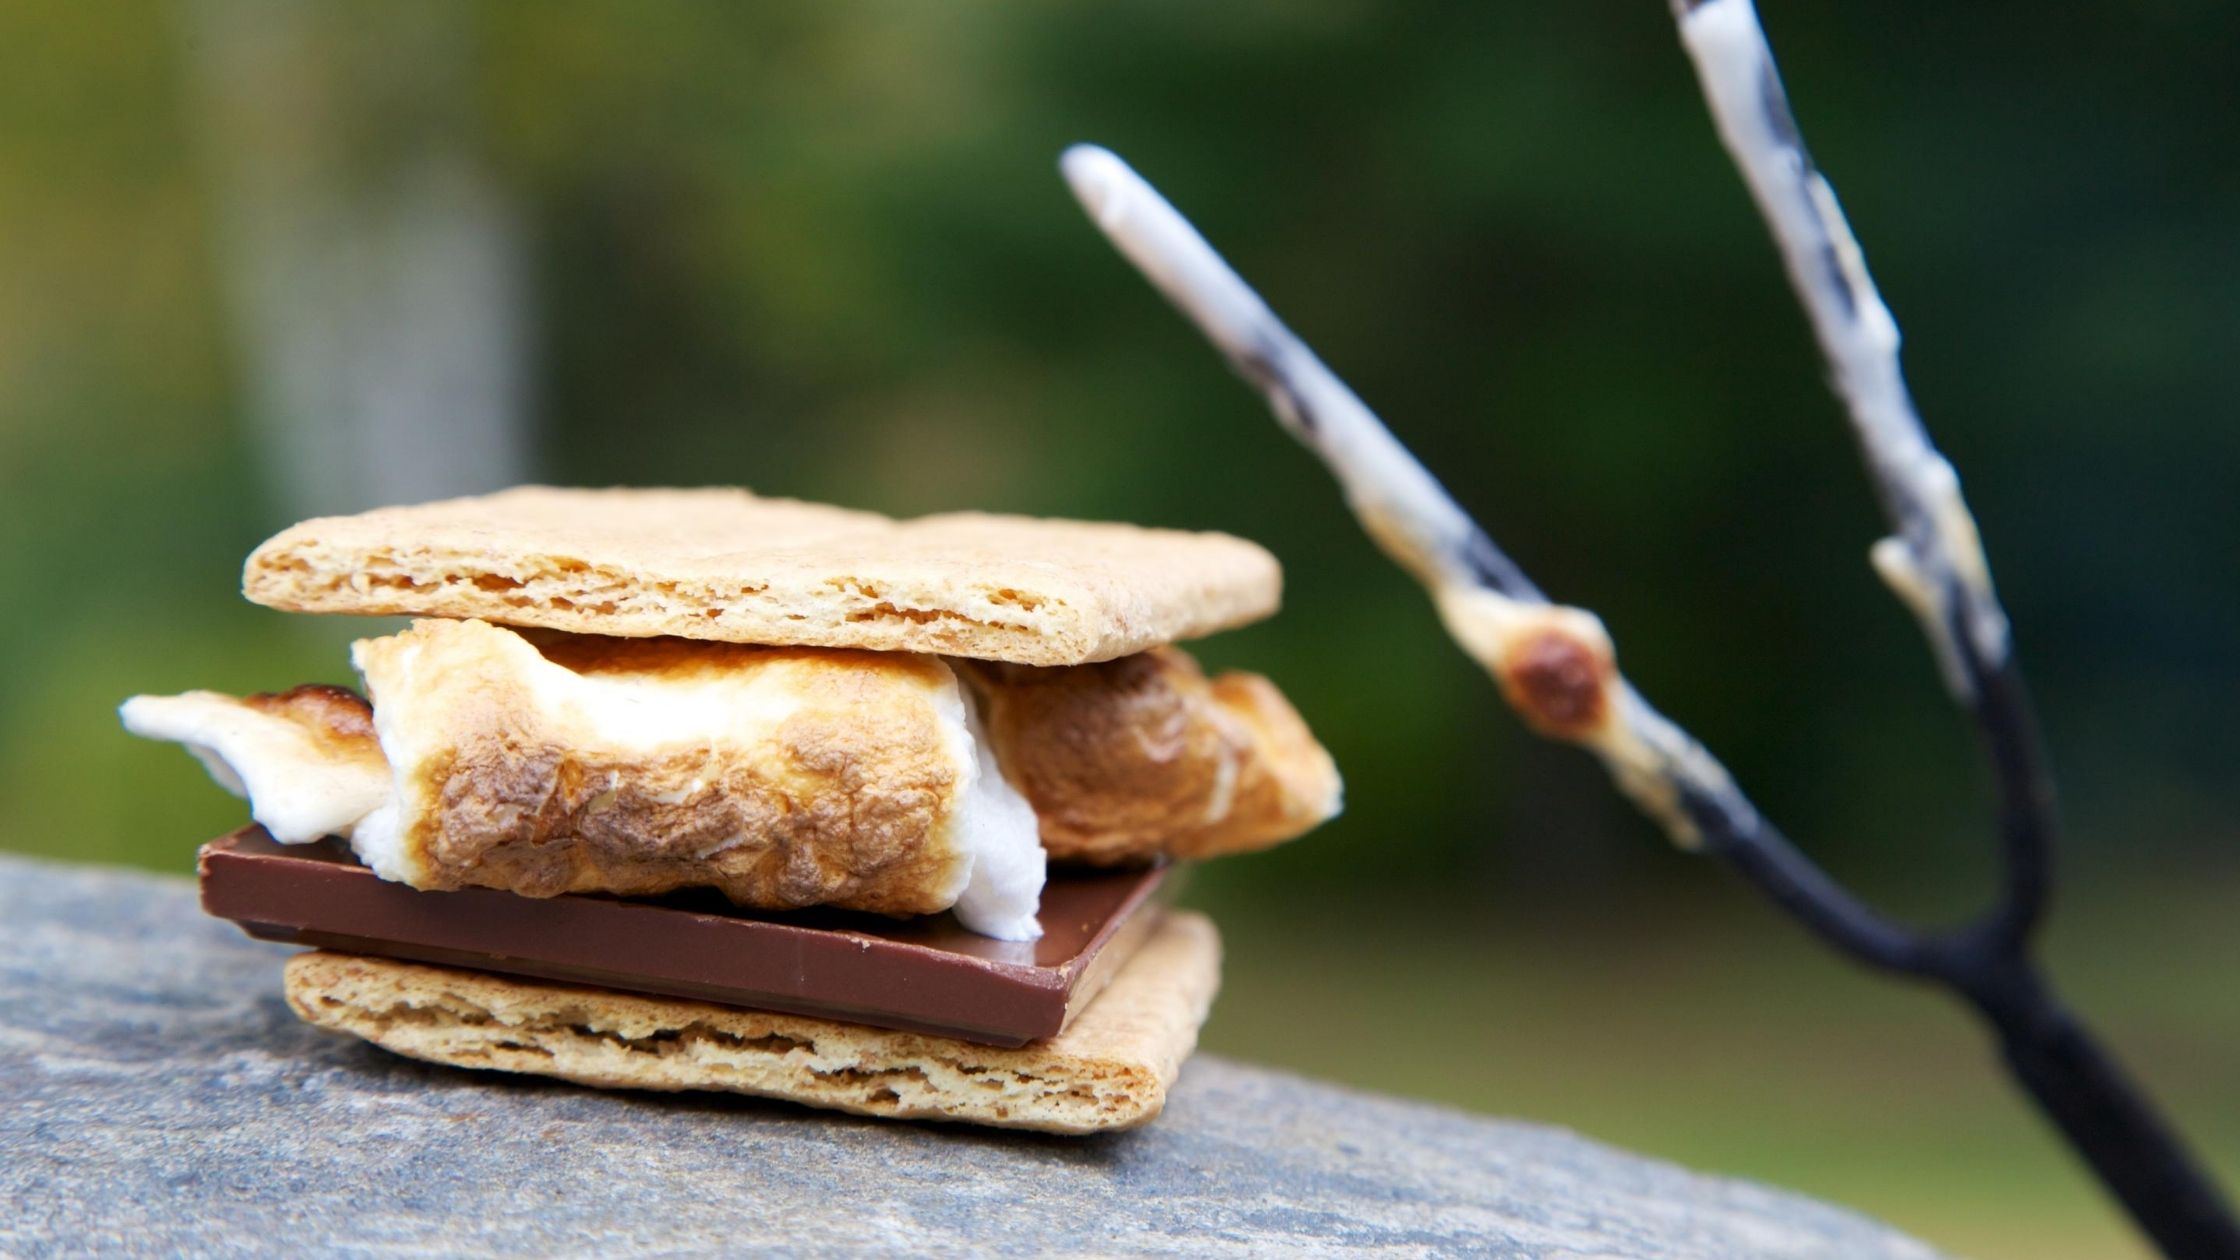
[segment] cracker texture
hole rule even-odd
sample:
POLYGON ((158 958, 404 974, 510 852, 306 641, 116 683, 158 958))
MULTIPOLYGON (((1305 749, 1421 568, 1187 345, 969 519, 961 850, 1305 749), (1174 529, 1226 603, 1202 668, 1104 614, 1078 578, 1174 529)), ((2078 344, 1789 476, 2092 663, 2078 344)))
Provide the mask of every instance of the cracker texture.
POLYGON ((1209 919, 1173 911, 1071 1026, 1055 1038, 1013 1049, 819 1019, 530 981, 371 957, 313 951, 290 959, 284 972, 287 1002, 307 1023, 359 1036, 399 1054, 447 1065, 537 1074, 594 1086, 662 1091, 713 1090, 763 1096, 864 1115, 1076 1134, 1137 1127, 1157 1117, 1205 1018, 1219 981, 1219 938, 1209 919))
POLYGON ((454 617, 622 637, 665 635, 731 642, 924 652, 1035 665, 1095 662, 1258 620, 1277 609, 1281 570, 1264 548, 1228 535, 973 513, 951 513, 899 522, 877 514, 719 489, 569 489, 521 487, 495 494, 305 521, 260 545, 244 567, 244 594, 254 602, 298 612, 454 617))

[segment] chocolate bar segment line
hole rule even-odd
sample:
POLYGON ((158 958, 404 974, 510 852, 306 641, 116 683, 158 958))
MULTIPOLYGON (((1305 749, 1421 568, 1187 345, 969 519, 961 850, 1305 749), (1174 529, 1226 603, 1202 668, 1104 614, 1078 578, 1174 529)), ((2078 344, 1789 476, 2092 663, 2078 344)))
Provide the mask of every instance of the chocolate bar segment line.
POLYGON ((902 920, 822 910, 775 916, 740 912, 714 896, 681 895, 643 901, 577 894, 539 900, 493 889, 430 893, 378 878, 333 842, 283 847, 253 826, 204 845, 199 860, 203 908, 262 939, 644 993, 821 1017, 1011 1047, 1056 1035, 1093 997, 1159 918, 1168 869, 1053 874, 1042 895, 1040 942, 1006 943, 972 933, 948 915, 902 920))

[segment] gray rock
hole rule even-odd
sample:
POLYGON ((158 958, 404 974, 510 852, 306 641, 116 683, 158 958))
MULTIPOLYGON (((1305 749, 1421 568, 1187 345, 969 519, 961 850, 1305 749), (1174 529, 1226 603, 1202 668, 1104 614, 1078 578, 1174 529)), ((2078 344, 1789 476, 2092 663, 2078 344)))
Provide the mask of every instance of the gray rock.
POLYGON ((423 1065, 298 1024, 279 998, 279 950, 199 914, 190 885, 156 876, 0 858, 0 1254, 656 1255, 774 1248, 790 1254, 1299 1254, 1474 1255, 1508 1257, 1930 1257, 1927 1249, 1856 1215, 1751 1184, 1702 1176, 1554 1131, 1348 1091, 1206 1056, 1190 1064, 1161 1121, 1141 1132, 1073 1140, 861 1120, 728 1096, 641 1096, 423 1065))

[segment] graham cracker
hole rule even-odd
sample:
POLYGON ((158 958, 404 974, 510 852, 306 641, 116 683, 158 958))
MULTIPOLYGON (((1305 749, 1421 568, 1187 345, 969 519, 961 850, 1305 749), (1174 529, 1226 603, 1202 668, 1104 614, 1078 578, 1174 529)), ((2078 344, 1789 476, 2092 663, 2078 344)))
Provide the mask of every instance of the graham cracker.
POLYGON ((569 489, 522 487, 493 494, 307 521, 281 532, 254 551, 244 569, 244 593, 254 602, 298 612, 452 617, 621 637, 672 635, 701 640, 922 652, 1033 665, 1068 665, 1104 660, 1254 621, 1276 610, 1281 570, 1264 548, 1228 535, 973 513, 953 513, 899 521, 868 512, 755 495, 739 489, 569 489))
POLYGON ((594 1086, 662 1091, 713 1090, 763 1096, 865 1115, 1077 1134, 1135 1127, 1154 1120, 1194 1043, 1218 985, 1220 943, 1210 919, 1172 911, 1089 1007, 1055 1038, 1013 1049, 819 1019, 532 981, 373 957, 314 952, 290 958, 285 970, 286 999, 301 1018, 315 1025, 359 1036, 400 1054, 442 1064, 544 1075, 594 1086))

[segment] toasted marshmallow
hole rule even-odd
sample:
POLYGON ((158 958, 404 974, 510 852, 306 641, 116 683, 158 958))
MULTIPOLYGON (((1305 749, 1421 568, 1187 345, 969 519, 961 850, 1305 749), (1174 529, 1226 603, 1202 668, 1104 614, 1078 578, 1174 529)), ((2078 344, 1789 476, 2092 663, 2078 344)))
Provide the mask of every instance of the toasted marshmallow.
POLYGON ((376 873, 426 890, 492 886, 535 897, 582 891, 635 895, 712 886, 740 904, 768 910, 827 905, 907 916, 952 909, 972 929, 1007 940, 1033 939, 1046 858, 1107 864, 1245 852, 1295 837, 1338 812, 1342 787, 1330 759, 1276 688, 1254 674, 1207 678, 1187 654, 1169 647, 1092 665, 1038 668, 908 654, 522 632, 477 621, 422 620, 401 634, 357 642, 353 655, 374 703, 330 687, 239 700, 207 692, 130 700, 123 716, 135 733, 184 742, 278 839, 294 842, 341 834, 376 873))
POLYGON ((302 843, 330 835, 349 836, 361 820, 389 799, 392 776, 375 738, 366 703, 345 689, 313 685, 277 694, 238 698, 208 691, 131 698, 119 709, 124 726, 135 735, 183 743, 225 790, 250 800, 252 817, 282 843, 302 843))
POLYGON ((539 897, 574 891, 642 895, 712 885, 740 904, 769 910, 825 905, 903 915, 955 910, 969 928, 1004 939, 1033 940, 1044 865, 1033 814, 983 749, 955 675, 940 657, 549 635, 539 647, 516 632, 475 621, 421 621, 402 634, 360 641, 352 652, 374 702, 347 748, 332 733, 322 747, 302 723, 214 693, 135 698, 124 707, 128 727, 141 735, 186 741, 230 789, 250 795, 253 815, 286 842, 343 834, 375 873, 423 889, 494 887, 539 897))
POLYGON ((1336 815, 1342 807, 1342 782, 1330 757, 1276 687, 1258 675, 1233 671, 1209 680, 1188 653, 1166 647, 1096 664, 1049 668, 970 662, 970 675, 984 695, 989 739, 1007 774, 1036 811, 1044 849, 1055 859, 1105 864, 1136 862, 1156 855, 1191 860, 1255 850, 1294 838, 1336 815))

